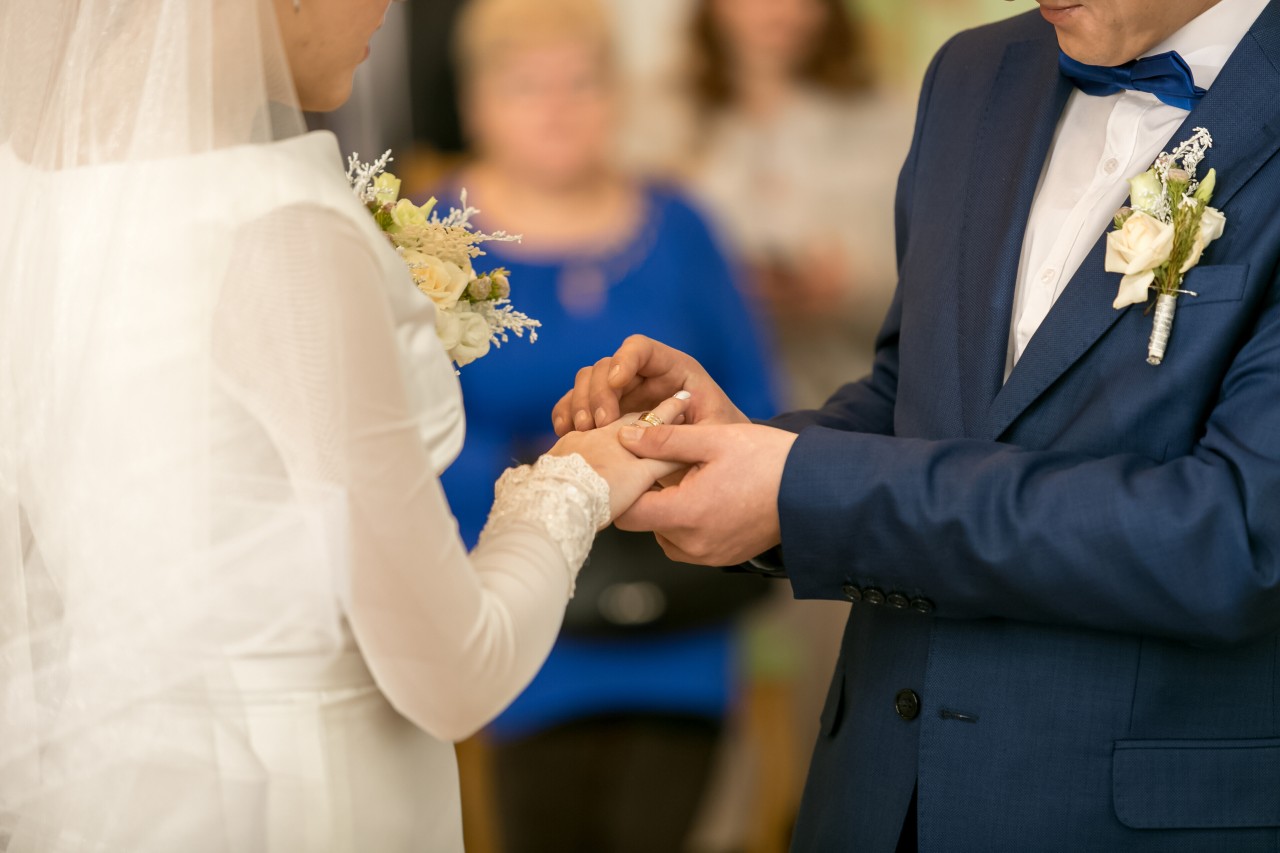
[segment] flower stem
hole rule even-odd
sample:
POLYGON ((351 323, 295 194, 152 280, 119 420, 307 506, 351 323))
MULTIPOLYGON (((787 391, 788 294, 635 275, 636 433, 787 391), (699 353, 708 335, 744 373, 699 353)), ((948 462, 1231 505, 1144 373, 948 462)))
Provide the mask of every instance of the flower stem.
POLYGON ((1160 365, 1163 361, 1171 331, 1176 309, 1177 294, 1160 293, 1157 298, 1152 331, 1150 336, 1147 362, 1152 365, 1160 365))

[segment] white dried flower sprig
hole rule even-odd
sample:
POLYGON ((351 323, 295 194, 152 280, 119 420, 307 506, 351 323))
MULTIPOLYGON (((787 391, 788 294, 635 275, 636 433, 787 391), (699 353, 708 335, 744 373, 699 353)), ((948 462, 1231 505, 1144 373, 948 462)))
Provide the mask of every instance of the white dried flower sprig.
POLYGON ((1198 167, 1213 144, 1212 136, 1205 127, 1193 128, 1193 136, 1179 144, 1172 152, 1161 153, 1157 158, 1153 167, 1167 185, 1170 170, 1181 164, 1181 169, 1190 175, 1189 191, 1193 193, 1198 185, 1194 179, 1198 167))
POLYGON ((486 254, 479 246, 488 241, 519 242, 521 237, 503 232, 486 233, 475 228, 470 221, 479 211, 468 204, 466 190, 461 191, 460 205, 443 218, 438 214, 434 197, 421 206, 399 196, 401 181, 385 169, 392 159, 390 150, 372 163, 363 163, 355 153, 348 160, 347 177, 354 195, 368 209, 380 229, 403 260, 417 288, 435 303, 437 332, 456 365, 464 366, 509 341, 511 334, 521 338, 528 330, 530 342, 535 342, 540 323, 511 307, 509 273, 500 267, 481 274, 474 269, 473 260, 486 254))
POLYGON ((536 342, 538 338, 537 329, 541 327, 541 323, 516 310, 507 299, 473 302, 474 310, 485 319, 491 330, 491 342, 496 348, 510 341, 509 334, 521 338, 528 330, 530 343, 536 342))
POLYGON ((388 165, 393 159, 390 148, 371 163, 362 163, 357 152, 349 155, 346 176, 357 199, 362 203, 367 205, 381 202, 380 196, 383 192, 374 187, 376 178, 385 172, 388 165))

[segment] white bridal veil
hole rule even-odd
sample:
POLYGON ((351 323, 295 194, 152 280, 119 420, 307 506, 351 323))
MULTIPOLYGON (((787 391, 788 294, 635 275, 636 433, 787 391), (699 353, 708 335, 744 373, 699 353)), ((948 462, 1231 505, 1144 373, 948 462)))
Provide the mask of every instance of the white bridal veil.
MULTIPOLYGON (((275 495, 289 483, 236 470, 220 442, 235 440, 217 422, 212 326, 230 269, 228 225, 252 216, 253 185, 272 176, 229 174, 217 164, 226 151, 298 136, 303 130, 270 0, 8 0, 0 5, 0 851, 192 849, 165 845, 168 824, 209 850, 258 849, 263 775, 240 733, 235 704, 219 700, 229 676, 210 649, 242 631, 266 580, 257 556, 274 537, 315 526, 315 519, 275 495), (144 817, 133 813, 173 786, 195 794, 144 817)), ((306 234, 280 234, 298 256, 306 253, 306 234)))

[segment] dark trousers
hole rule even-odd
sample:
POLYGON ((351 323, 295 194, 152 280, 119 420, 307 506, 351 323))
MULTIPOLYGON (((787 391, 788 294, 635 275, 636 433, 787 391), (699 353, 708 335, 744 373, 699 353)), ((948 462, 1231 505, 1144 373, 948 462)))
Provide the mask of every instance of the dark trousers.
POLYGON ((496 745, 494 766, 498 809, 505 853, 678 853, 683 850, 706 787, 720 736, 720 721, 698 718, 640 715, 594 718, 563 725, 521 740, 496 745))

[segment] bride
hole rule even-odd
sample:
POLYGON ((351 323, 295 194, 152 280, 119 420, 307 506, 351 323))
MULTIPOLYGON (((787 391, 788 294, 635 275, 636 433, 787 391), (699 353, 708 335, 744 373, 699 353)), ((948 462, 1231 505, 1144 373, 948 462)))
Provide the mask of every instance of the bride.
MULTIPOLYGON (((342 103, 390 0, 39 0, 0 8, 0 763, 0 851, 461 851, 459 796, 451 741, 467 736, 500 711, 529 681, 549 650, 593 534, 670 470, 624 453, 611 430, 570 435, 535 465, 503 476, 482 543, 467 555, 437 480, 463 442, 460 394, 454 371, 435 335, 433 309, 347 187, 333 136, 304 133, 300 110, 329 110, 342 103)), ((687 403, 671 399, 655 414, 676 421, 687 403)))

